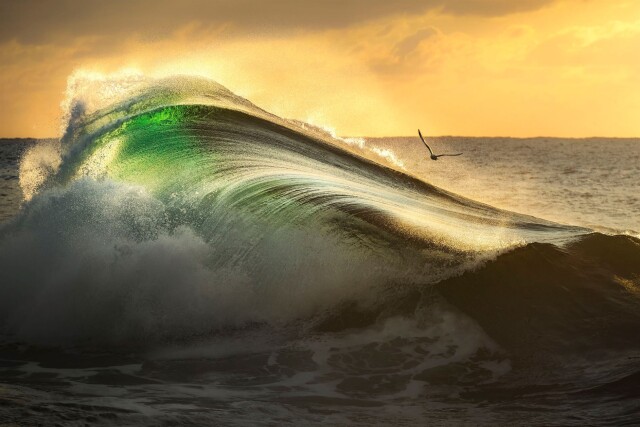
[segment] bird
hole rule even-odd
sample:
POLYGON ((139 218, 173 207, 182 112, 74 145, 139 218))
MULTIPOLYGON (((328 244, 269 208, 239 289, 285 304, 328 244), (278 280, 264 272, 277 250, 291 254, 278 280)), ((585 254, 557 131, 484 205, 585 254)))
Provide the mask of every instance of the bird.
POLYGON ((431 160, 438 160, 439 157, 446 156, 458 156, 463 154, 464 153, 446 154, 435 155, 429 146, 424 139, 419 129, 418 128, 418 133, 420 138, 429 151, 431 160))

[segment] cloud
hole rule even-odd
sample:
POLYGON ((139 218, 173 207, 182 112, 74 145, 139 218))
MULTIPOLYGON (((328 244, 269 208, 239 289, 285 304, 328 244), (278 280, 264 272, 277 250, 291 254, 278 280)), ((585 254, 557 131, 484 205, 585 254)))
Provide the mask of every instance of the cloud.
POLYGON ((416 15, 431 11, 440 11, 448 14, 466 15, 496 16, 540 8, 556 0, 336 0, 311 1, 289 0, 184 0, 177 2, 159 2, 155 0, 114 0, 110 1, 92 0, 79 1, 73 0, 46 1, 34 0, 3 0, 0 4, 0 43, 13 40, 28 44, 45 44, 71 37, 94 36, 104 36, 116 39, 136 35, 153 39, 163 38, 187 25, 195 23, 208 27, 226 26, 232 31, 244 34, 298 30, 320 30, 346 27, 374 20, 403 15, 416 15))
POLYGON ((431 27, 426 27, 428 28, 423 28, 412 34, 408 36, 396 44, 394 48, 394 54, 399 57, 406 57, 415 51, 418 46, 424 41, 438 34, 437 30, 431 27))
POLYGON ((442 2, 442 12, 459 15, 499 16, 513 13, 524 12, 539 9, 553 2, 549 0, 450 0, 442 2))
POLYGON ((70 1, 0 0, 0 104, 10 106, 0 118, 0 136, 53 136, 59 127, 57 119, 67 76, 76 69, 108 73, 131 67, 149 75, 190 74, 208 76, 277 115, 331 125, 342 135, 401 135, 420 121, 434 134, 519 135, 551 134, 565 136, 600 134, 623 136, 639 134, 640 97, 635 89, 640 83, 640 57, 636 53, 640 44, 640 6, 637 2, 594 0, 385 0, 254 0, 156 2, 143 0, 100 2, 88 0, 74 4, 70 1))

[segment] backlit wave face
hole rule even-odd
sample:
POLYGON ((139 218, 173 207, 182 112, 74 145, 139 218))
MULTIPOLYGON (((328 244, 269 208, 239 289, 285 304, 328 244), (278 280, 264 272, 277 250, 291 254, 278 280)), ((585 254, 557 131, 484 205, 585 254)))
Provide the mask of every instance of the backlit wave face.
MULTIPOLYGON (((82 176, 103 177, 141 185, 170 205, 211 219, 220 215, 219 209, 228 209, 257 216, 264 220, 276 220, 288 223, 305 223, 338 216, 343 220, 359 219, 374 225, 459 250, 474 251, 503 248, 532 241, 563 239, 578 231, 530 217, 502 211, 448 193, 376 162, 385 160, 368 151, 356 149, 314 129, 271 115, 213 82, 183 77, 146 84, 125 100, 74 120, 64 141, 66 156, 60 175, 64 180, 82 176)), ((81 99, 74 108, 82 113, 81 99)))

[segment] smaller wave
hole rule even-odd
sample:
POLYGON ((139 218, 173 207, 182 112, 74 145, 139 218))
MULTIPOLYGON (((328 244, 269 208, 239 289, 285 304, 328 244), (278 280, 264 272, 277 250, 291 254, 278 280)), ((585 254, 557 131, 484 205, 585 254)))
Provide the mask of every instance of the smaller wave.
POLYGON ((610 236, 594 233, 562 247, 536 242, 508 252, 478 269, 437 283, 436 290, 450 303, 477 321, 488 334, 504 347, 526 359, 535 359, 538 354, 583 354, 589 352, 638 350, 637 327, 640 323, 640 240, 626 236, 610 236))

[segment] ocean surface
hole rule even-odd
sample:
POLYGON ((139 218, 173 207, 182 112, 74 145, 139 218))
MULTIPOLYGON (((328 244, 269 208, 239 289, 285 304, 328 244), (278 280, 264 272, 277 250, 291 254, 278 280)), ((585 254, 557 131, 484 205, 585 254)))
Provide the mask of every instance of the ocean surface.
POLYGON ((340 138, 323 129, 270 114, 209 80, 182 77, 131 82, 94 82, 71 93, 65 135, 59 140, 0 140, 0 424, 45 425, 637 425, 640 410, 640 139, 606 139, 427 137, 435 153, 461 151, 464 155, 431 161, 417 136, 390 138, 340 138))

